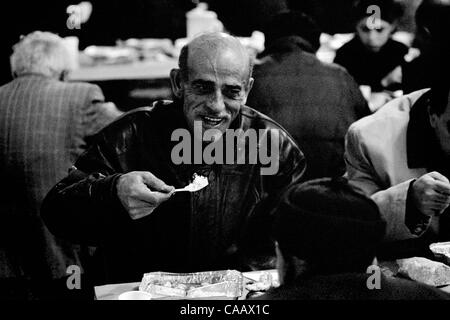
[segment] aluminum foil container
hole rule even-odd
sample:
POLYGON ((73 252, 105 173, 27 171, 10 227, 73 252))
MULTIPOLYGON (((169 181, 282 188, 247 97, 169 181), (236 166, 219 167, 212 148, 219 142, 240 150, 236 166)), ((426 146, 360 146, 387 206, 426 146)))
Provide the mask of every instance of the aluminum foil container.
POLYGON ((233 270, 223 270, 221 271, 214 271, 191 273, 178 273, 152 272, 144 274, 139 287, 139 291, 144 291, 156 296, 178 299, 234 299, 242 296, 243 286, 243 276, 239 271, 233 270))
POLYGON ((450 242, 440 242, 438 243, 434 243, 429 246, 430 249, 438 260, 450 265, 450 242))

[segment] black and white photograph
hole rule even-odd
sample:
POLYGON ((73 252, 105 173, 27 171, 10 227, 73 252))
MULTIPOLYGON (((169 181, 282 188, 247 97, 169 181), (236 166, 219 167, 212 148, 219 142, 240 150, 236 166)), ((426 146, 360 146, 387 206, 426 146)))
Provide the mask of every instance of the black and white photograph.
POLYGON ((0 302, 69 302, 72 307, 105 303, 119 305, 125 300, 150 300, 138 303, 165 308, 164 319, 201 318, 271 318, 281 312, 280 301, 288 301, 290 312, 297 313, 304 304, 331 301, 387 301, 450 300, 450 0, 54 0, 9 2, 1 20, 0 91, 0 302))

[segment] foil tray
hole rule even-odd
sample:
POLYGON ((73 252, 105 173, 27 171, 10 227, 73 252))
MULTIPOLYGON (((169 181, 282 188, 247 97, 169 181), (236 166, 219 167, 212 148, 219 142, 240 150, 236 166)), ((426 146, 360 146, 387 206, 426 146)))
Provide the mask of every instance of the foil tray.
POLYGON ((429 246, 430 249, 433 253, 436 259, 448 265, 450 265, 450 242, 437 242, 439 243, 434 243, 429 246))
POLYGON ((171 299, 236 299, 242 295, 243 289, 243 277, 240 271, 233 270, 223 270, 219 271, 212 271, 192 273, 177 273, 155 272, 145 273, 140 284, 139 289, 141 291, 147 292, 155 296, 171 299))

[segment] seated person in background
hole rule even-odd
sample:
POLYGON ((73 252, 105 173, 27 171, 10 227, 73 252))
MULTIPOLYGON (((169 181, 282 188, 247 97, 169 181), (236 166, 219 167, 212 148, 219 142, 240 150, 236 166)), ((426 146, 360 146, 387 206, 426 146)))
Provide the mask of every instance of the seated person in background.
POLYGON ((337 50, 334 62, 343 66, 355 79, 359 85, 369 86, 373 94, 369 100, 371 109, 374 111, 391 99, 391 94, 384 90, 394 91, 400 89, 401 77, 401 67, 405 61, 404 57, 409 51, 407 46, 392 39, 391 36, 396 28, 396 22, 402 15, 402 9, 401 5, 393 0, 360 0, 355 3, 354 17, 356 33, 354 38, 337 50), (373 12, 367 12, 369 7, 376 4, 380 9, 380 17, 379 20, 373 12))
POLYGON ((285 194, 275 212, 274 237, 276 241, 277 265, 281 287, 269 290, 266 294, 254 299, 271 300, 345 300, 450 299, 450 294, 435 288, 409 280, 389 277, 382 274, 378 266, 368 267, 373 263, 377 247, 384 234, 385 223, 381 218, 376 204, 368 198, 355 192, 343 178, 331 179, 324 178, 310 181, 303 184, 292 186, 285 194))
MULTIPOLYGON (((0 229, 0 299, 46 298, 49 293, 54 299, 69 294, 65 281, 67 267, 73 264, 82 265, 80 261, 82 253, 80 247, 54 237, 46 228, 41 218, 40 207, 45 195, 54 185, 67 174, 67 170, 81 153, 87 149, 89 137, 91 137, 121 114, 113 104, 104 102, 104 95, 98 86, 85 83, 69 83, 64 81, 70 67, 69 55, 61 38, 55 34, 37 31, 27 35, 14 46, 11 63, 14 79, 0 88, 0 179, 5 182, 0 186, 0 211, 2 218, 0 229)), ((70 294, 75 295, 82 290, 73 290, 70 294)))
POLYGON ((75 164, 76 168, 50 191, 43 204, 43 214, 50 231, 79 243, 99 245, 105 256, 105 282, 138 281, 145 272, 156 271, 189 272, 232 268, 243 270, 256 266, 246 253, 250 252, 256 256, 258 264, 274 259, 274 248, 268 236, 271 225, 270 211, 285 188, 300 178, 305 168, 305 161, 302 153, 287 133, 271 119, 244 105, 252 84, 252 62, 248 53, 237 38, 223 33, 208 33, 194 39, 182 49, 179 59, 180 69, 173 69, 170 73, 175 102, 156 102, 153 108, 142 108, 130 112, 98 134, 93 145, 75 164), (174 187, 185 187, 195 173, 208 178, 209 185, 197 192, 174 192, 174 187), (254 150, 260 155, 269 151, 274 169, 269 172, 262 160, 253 162, 248 160, 248 150, 254 150), (211 146, 223 146, 227 159, 223 159, 224 153, 214 148, 216 155, 211 159, 211 146), (261 140, 249 138, 256 130, 261 140), (261 139, 270 135, 270 146, 261 139), (239 133, 237 145, 231 133, 239 133), (236 162, 236 156, 244 156, 244 162, 236 162), (180 143, 187 144, 186 149, 180 150, 180 143))
POLYGON ((261 63, 255 66, 254 76, 255 82, 252 90, 249 95, 248 104, 280 123, 292 135, 303 151, 307 160, 307 167, 304 178, 309 179, 328 176, 339 176, 345 172, 345 164, 343 159, 344 147, 344 138, 348 128, 353 122, 369 114, 370 111, 357 85, 349 74, 339 66, 322 62, 314 55, 321 44, 319 40, 321 32, 313 20, 300 12, 286 12, 276 16, 270 24, 263 30, 266 38, 265 44, 266 48, 261 55, 261 63))
POLYGON ((430 255, 428 245, 432 242, 450 240, 450 216, 447 209, 450 202, 450 131, 449 123, 450 118, 449 71, 448 53, 444 52, 434 72, 431 90, 424 89, 396 99, 381 108, 377 113, 360 120, 352 125, 347 133, 345 158, 347 165, 347 175, 352 185, 375 201, 379 207, 383 218, 387 221, 386 244, 385 254, 397 256, 430 255))
POLYGON ((416 13, 417 35, 416 39, 421 41, 419 48, 421 52, 420 56, 405 65, 403 69, 403 88, 405 93, 409 93, 421 89, 427 88, 431 87, 432 69, 433 60, 439 59, 434 56, 436 52, 440 51, 439 47, 444 47, 449 45, 450 33, 450 0, 424 0, 418 8, 416 13))

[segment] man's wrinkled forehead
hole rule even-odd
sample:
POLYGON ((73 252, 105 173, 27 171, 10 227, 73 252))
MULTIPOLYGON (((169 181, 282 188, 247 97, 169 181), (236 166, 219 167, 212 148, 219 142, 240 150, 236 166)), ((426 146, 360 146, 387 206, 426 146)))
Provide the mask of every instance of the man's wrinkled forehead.
POLYGON ((240 71, 245 77, 249 77, 250 59, 248 52, 236 38, 230 36, 219 34, 220 35, 201 36, 193 40, 188 46, 188 52, 187 63, 190 70, 195 69, 195 64, 204 63, 219 66, 215 63, 221 60, 229 61, 230 63, 223 67, 227 68, 231 71, 240 71))

